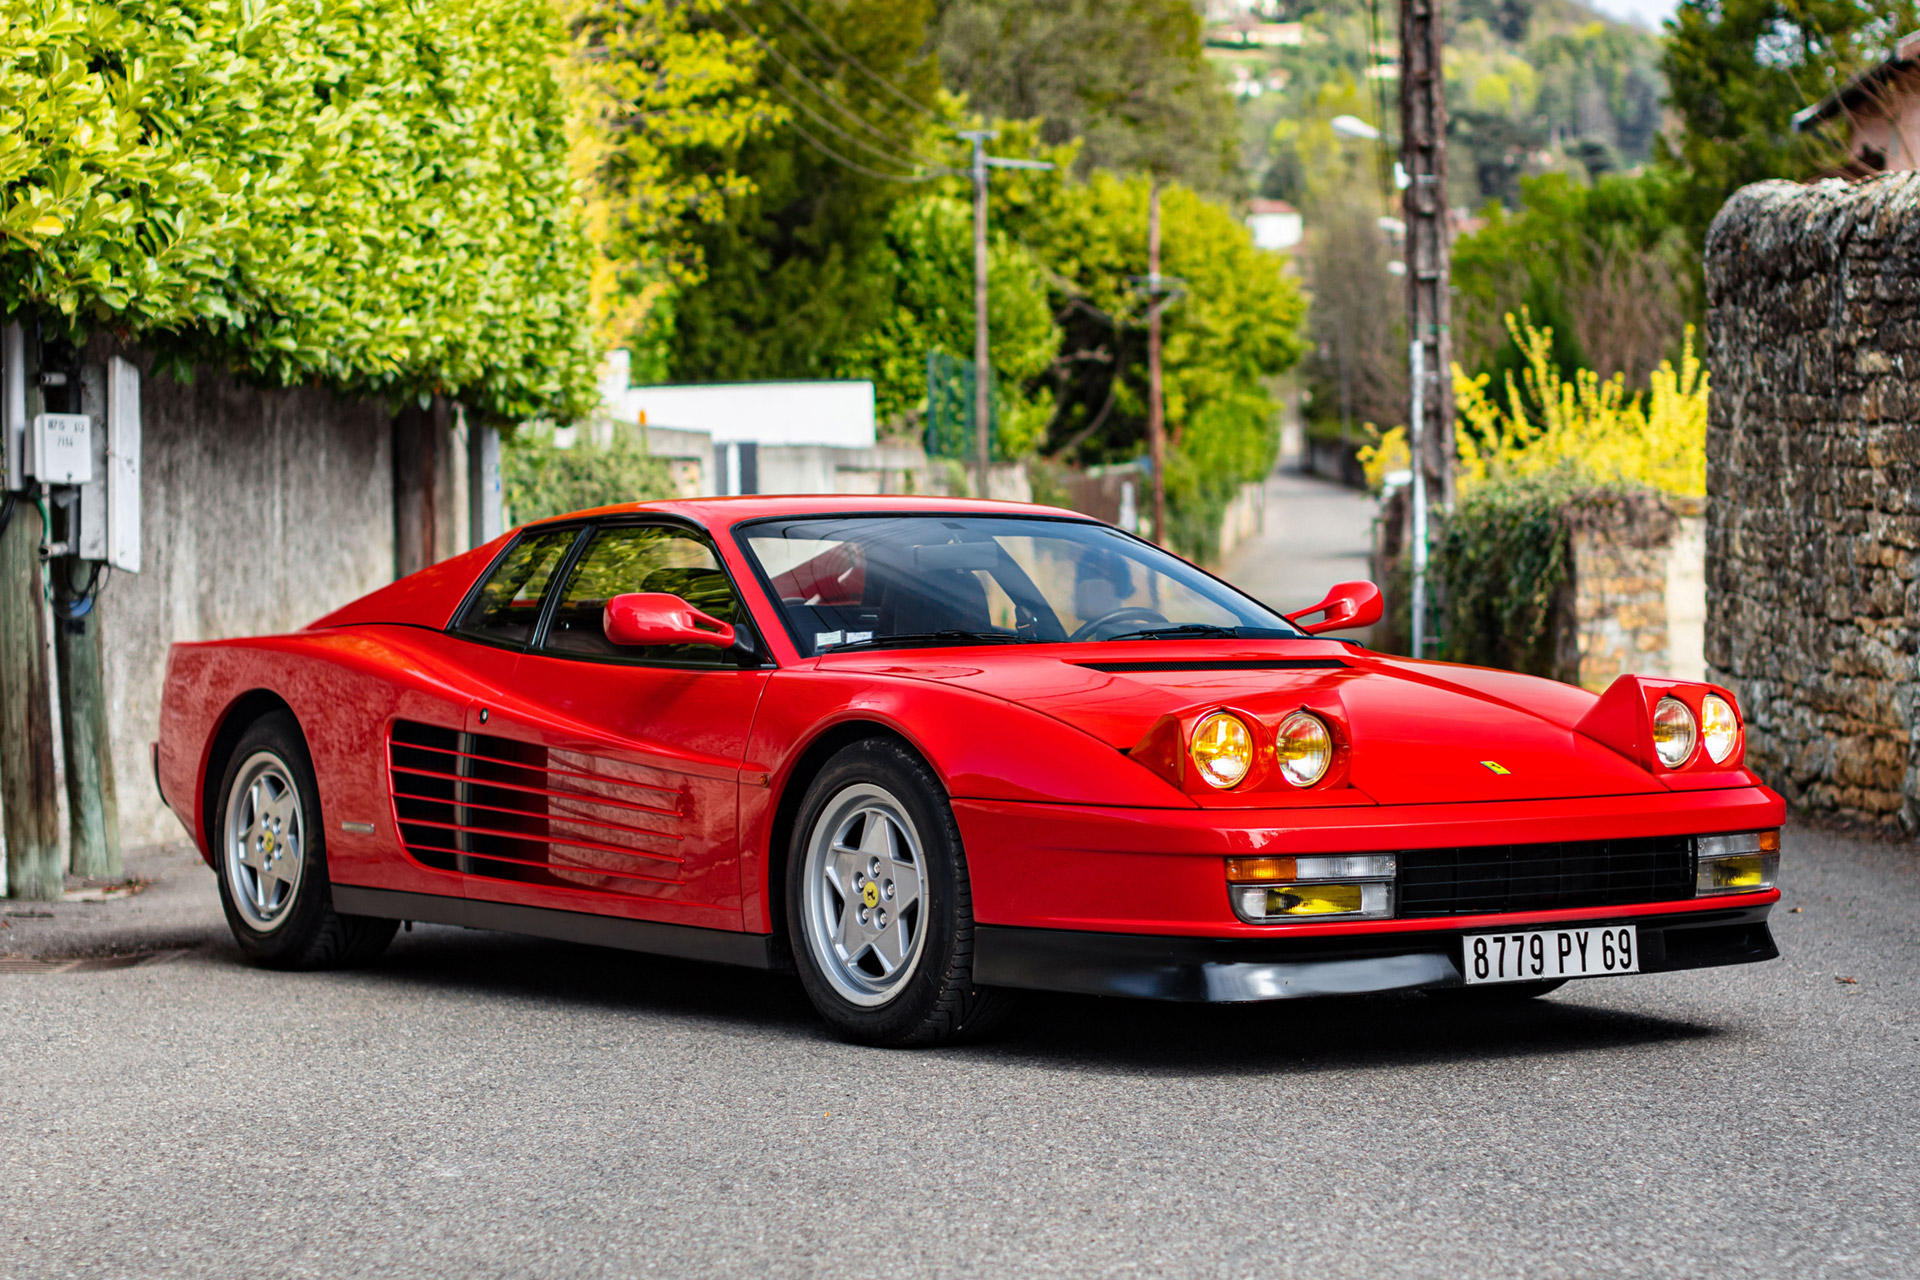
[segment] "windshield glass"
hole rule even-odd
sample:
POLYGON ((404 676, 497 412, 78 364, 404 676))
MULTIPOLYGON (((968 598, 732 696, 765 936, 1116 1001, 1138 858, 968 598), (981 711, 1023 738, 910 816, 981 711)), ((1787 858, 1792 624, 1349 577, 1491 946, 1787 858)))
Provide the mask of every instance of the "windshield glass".
POLYGON ((1103 525, 1060 520, 931 515, 886 517, 809 517, 754 523, 740 531, 745 547, 769 581, 802 654, 810 655, 838 649, 972 643, 1091 641, 1221 636, 1296 637, 1304 634, 1271 610, 1160 550, 1103 525))

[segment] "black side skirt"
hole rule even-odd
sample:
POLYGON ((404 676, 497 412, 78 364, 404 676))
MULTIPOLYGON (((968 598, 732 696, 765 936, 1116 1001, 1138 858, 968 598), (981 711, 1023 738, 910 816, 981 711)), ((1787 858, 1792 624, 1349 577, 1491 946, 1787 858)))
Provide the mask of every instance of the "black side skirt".
POLYGON ((775 968, 771 936, 609 917, 601 915, 343 885, 332 887, 333 905, 343 914, 407 920, 500 931, 606 947, 761 969, 775 968))

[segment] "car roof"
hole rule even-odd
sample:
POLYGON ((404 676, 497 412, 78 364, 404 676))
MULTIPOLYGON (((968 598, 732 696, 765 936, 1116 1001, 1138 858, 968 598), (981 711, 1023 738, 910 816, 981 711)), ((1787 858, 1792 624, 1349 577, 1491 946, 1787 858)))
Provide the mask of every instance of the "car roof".
POLYGON ((635 514, 664 514, 690 519, 709 529, 724 528, 759 519, 797 516, 952 514, 991 516, 1034 516, 1086 521, 1091 518, 1081 513, 1038 504, 925 495, 805 494, 801 495, 755 495, 661 500, 613 505, 572 513, 533 523, 529 526, 588 517, 635 514))

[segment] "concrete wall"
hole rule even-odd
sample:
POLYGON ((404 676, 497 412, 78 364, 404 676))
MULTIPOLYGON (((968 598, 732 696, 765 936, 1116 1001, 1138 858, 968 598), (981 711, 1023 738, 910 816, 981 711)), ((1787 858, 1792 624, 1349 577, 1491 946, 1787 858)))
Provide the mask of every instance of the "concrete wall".
MULTIPOLYGON (((147 748, 157 733, 158 704, 168 645, 177 640, 221 638, 288 631, 393 579, 395 557, 391 423, 384 407, 312 389, 259 390, 215 371, 201 370, 190 385, 148 372, 142 383, 143 571, 114 574, 102 592, 99 609, 123 841, 128 847, 180 838, 181 828, 156 795, 147 748)), ((102 361, 114 348, 97 342, 86 358, 102 361)), ((135 353, 123 352, 149 371, 151 362, 135 353)))
POLYGON ((1896 174, 1861 182, 1763 183, 1739 191, 1719 213, 1707 240, 1707 360, 1713 381, 1708 440, 1706 657, 1713 676, 1736 691, 1747 718, 1749 762, 1794 804, 1878 823, 1920 826, 1920 776, 1916 776, 1916 654, 1920 652, 1920 276, 1920 174, 1896 174))

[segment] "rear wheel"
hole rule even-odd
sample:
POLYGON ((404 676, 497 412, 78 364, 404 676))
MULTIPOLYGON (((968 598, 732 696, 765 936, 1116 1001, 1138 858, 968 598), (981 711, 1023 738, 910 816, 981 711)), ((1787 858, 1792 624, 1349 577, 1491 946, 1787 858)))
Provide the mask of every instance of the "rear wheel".
POLYGON ((893 1046, 930 1044, 980 1032, 1001 1019, 1012 1000, 1007 992, 977 987, 972 981, 973 919, 964 850, 942 787, 923 761, 893 740, 871 739, 851 745, 834 756, 810 786, 803 801, 788 862, 787 904, 796 966, 811 1001, 836 1032, 855 1042, 893 1046))
POLYGON ((220 793, 222 799, 215 823, 220 894, 229 926, 242 951, 262 966, 295 969, 325 968, 369 961, 383 952, 396 931, 397 921, 340 915, 333 910, 326 861, 325 836, 311 762, 301 732, 289 713, 277 712, 261 718, 244 732, 229 762, 220 793))

